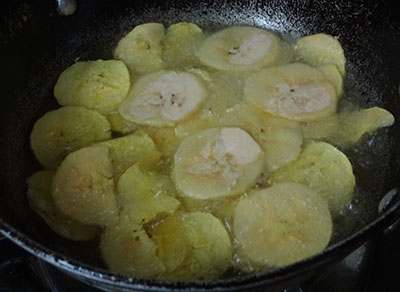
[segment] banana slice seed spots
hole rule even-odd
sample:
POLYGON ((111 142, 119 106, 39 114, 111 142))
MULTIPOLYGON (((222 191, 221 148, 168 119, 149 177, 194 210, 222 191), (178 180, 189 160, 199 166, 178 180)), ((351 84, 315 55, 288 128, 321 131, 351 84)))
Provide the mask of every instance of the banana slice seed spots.
POLYGON ((255 63, 262 59, 268 53, 270 45, 272 41, 266 34, 262 33, 256 33, 243 41, 239 46, 235 46, 231 48, 228 52, 230 56, 230 63, 237 65, 250 65, 255 63))
POLYGON ((286 116, 291 116, 307 112, 311 112, 320 111, 332 104, 334 98, 326 89, 323 85, 318 83, 296 84, 290 85, 284 81, 275 85, 274 89, 276 98, 266 100, 263 105, 270 111, 286 116))
POLYGON ((204 98, 206 94, 204 89, 196 77, 189 73, 177 72, 172 71, 163 74, 154 81, 149 83, 140 94, 133 99, 128 110, 130 115, 139 122, 151 119, 158 119, 162 121, 176 122, 182 119, 197 108, 204 98))

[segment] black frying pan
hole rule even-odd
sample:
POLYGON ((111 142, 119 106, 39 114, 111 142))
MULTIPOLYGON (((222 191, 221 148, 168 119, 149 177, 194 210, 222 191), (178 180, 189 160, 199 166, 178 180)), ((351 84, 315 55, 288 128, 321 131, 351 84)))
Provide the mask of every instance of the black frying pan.
POLYGON ((28 0, 3 2, 0 14, 0 55, 2 59, 0 74, 1 85, 0 104, 0 232, 25 249, 81 280, 104 289, 139 290, 236 290, 257 289, 264 290, 288 285, 292 281, 301 281, 342 258, 370 238, 378 235, 400 216, 400 201, 395 189, 400 183, 400 122, 389 129, 382 129, 354 149, 347 152, 354 166, 359 187, 353 205, 353 211, 346 218, 335 222, 341 232, 336 232, 329 247, 322 253, 293 265, 262 274, 223 279, 215 282, 195 283, 177 283, 138 279, 120 276, 106 271, 100 258, 98 250, 93 243, 77 243, 65 240, 54 234, 27 205, 25 179, 39 167, 30 150, 29 137, 33 124, 41 115, 57 106, 52 94, 52 89, 59 74, 79 57, 82 60, 111 58, 113 49, 119 39, 136 25, 145 22, 161 22, 167 25, 181 21, 189 21, 212 29, 227 25, 242 24, 254 25, 271 29, 285 36, 294 38, 314 33, 323 32, 338 36, 346 54, 348 78, 345 83, 346 99, 353 99, 360 107, 380 106, 390 110, 399 120, 400 104, 398 89, 400 78, 400 23, 395 6, 385 1, 271 0, 224 1, 220 0, 200 1, 113 1, 109 0, 79 1, 76 12, 71 16, 62 16, 57 13, 56 1, 28 0), (359 152, 368 154, 369 160, 359 159, 359 152), (383 212, 378 212, 379 202, 391 190, 381 205, 383 212))

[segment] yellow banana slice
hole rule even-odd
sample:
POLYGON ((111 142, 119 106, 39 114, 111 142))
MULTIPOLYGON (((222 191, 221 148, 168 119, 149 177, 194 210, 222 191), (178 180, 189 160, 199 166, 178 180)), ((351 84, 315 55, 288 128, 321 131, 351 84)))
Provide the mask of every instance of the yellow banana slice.
POLYGON ((111 128, 109 123, 104 116, 95 111, 89 110, 83 107, 71 106, 67 106, 48 112, 35 122, 30 138, 31 146, 34 153, 39 162, 45 167, 51 169, 55 169, 66 156, 67 154, 80 148, 88 146, 94 142, 111 139, 111 128))
POLYGON ((84 224, 105 225, 111 224, 118 218, 118 213, 114 191, 113 170, 112 162, 107 148, 99 146, 92 146, 83 148, 69 154, 57 169, 52 186, 52 196, 56 207, 66 215, 84 224))
POLYGON ((344 208, 351 202, 355 185, 355 179, 350 161, 342 152, 330 144, 324 142, 310 141, 304 148, 297 160, 286 166, 279 169, 275 172, 270 174, 269 178, 272 183, 293 182, 304 184, 318 191, 322 197, 326 200, 329 206, 332 216, 336 216, 344 208))
POLYGON ((119 108, 121 115, 126 119, 135 123, 160 127, 167 126, 172 126, 177 122, 194 112, 202 102, 206 96, 206 90, 199 78, 190 73, 170 71, 161 71, 144 76, 138 80, 133 86, 128 96, 122 103, 119 108))
POLYGON ((121 114, 120 114, 118 110, 110 112, 106 116, 106 117, 109 122, 111 126, 112 131, 117 132, 121 134, 126 135, 134 132, 138 127, 137 125, 123 118, 121 114))
POLYGON ((334 86, 336 90, 337 96, 341 96, 343 92, 343 77, 338 70, 336 65, 332 64, 328 64, 316 67, 316 68, 322 72, 325 76, 334 86))
POLYGON ((47 224, 51 229, 59 235, 65 238, 76 241, 82 241, 91 240, 97 237, 100 232, 98 226, 90 225, 85 225, 63 214, 55 208, 52 196, 51 195, 52 183, 55 172, 53 171, 38 171, 27 179, 28 188, 27 195, 30 206, 47 224))
POLYGON ((323 120, 308 123, 303 126, 303 132, 306 139, 323 139, 335 145, 338 145, 342 147, 348 147, 355 144, 366 134, 371 133, 380 128, 391 126, 394 122, 394 116, 388 111, 378 107, 371 107, 373 108, 364 109, 357 111, 343 112, 323 120))
POLYGON ((308 187, 294 183, 281 183, 245 196, 242 196, 235 210, 234 227, 234 233, 237 241, 238 267, 248 272, 268 267, 273 268, 284 266, 291 264, 321 252, 329 243, 332 232, 332 222, 328 207, 326 203, 317 192, 308 187))
POLYGON ((181 265, 173 272, 166 275, 164 277, 171 280, 198 281, 212 280, 216 279, 224 273, 230 265, 232 260, 232 245, 231 240, 222 222, 211 214, 199 212, 195 212, 182 215, 181 219, 183 226, 184 235, 190 246, 189 253, 181 265))
POLYGON ((334 64, 337 68, 342 76, 346 75, 345 74, 345 65, 346 61, 343 49, 339 41, 335 37, 325 34, 321 33, 303 37, 298 40, 295 46, 295 51, 299 59, 311 65, 316 67, 321 65, 330 64, 334 64))
POLYGON ((185 22, 174 24, 168 27, 163 42, 163 59, 167 68, 173 69, 187 67, 192 67, 200 65, 197 55, 198 50, 204 38, 203 31, 196 24, 185 22))
POLYGON ((294 63, 280 67, 268 68, 253 74, 247 80, 244 89, 244 97, 251 103, 269 113, 290 119, 299 120, 313 120, 326 117, 335 113, 337 102, 337 94, 335 89, 331 82, 327 80, 323 73, 316 69, 304 64, 298 63, 294 63))
POLYGON ((113 167, 113 176, 117 182, 119 178, 129 167, 138 162, 142 167, 150 168, 156 164, 160 159, 161 155, 153 141, 144 131, 138 131, 133 134, 99 143, 98 146, 106 146, 109 150, 109 154, 111 158, 113 167))
POLYGON ((388 111, 382 108, 376 107, 365 109, 355 112, 347 114, 346 118, 340 119, 342 124, 341 127, 342 132, 336 133, 338 139, 342 145, 350 145, 354 144, 361 139, 362 136, 367 133, 370 133, 380 128, 392 126, 394 122, 394 116, 388 111))
POLYGON ((190 256, 191 250, 191 245, 186 235, 186 231, 182 222, 180 216, 169 216, 154 224, 146 228, 146 230, 157 246, 157 256, 162 261, 166 268, 166 272, 158 277, 166 280, 168 274, 176 270, 180 266, 181 266, 187 257, 190 256))
POLYGON ((264 154, 261 148, 247 132, 237 127, 224 127, 207 129, 190 136, 182 141, 174 157, 173 176, 175 180, 177 188, 186 196, 198 199, 208 199, 239 194, 244 192, 254 184, 258 176, 262 170, 264 154))
POLYGON ((133 224, 143 224, 154 220, 159 216, 171 215, 179 207, 180 203, 175 197, 175 190, 174 185, 170 178, 166 175, 150 171, 145 171, 140 168, 139 164, 133 164, 120 178, 117 185, 118 193, 118 202, 122 209, 122 216, 127 216, 133 224))
POLYGON ((127 66, 132 74, 147 74, 161 69, 164 64, 162 58, 162 44, 165 34, 165 29, 163 25, 159 23, 145 23, 147 24, 138 25, 130 32, 120 40, 114 52, 114 56, 115 58, 123 61, 127 66))
POLYGON ((149 278, 150 277, 154 277, 166 271, 166 267, 157 255, 157 245, 148 235, 141 225, 132 224, 129 220, 125 220, 122 216, 121 219, 117 224, 107 227, 101 238, 100 247, 103 259, 109 268, 114 272, 132 276, 149 278))
POLYGON ((99 111, 101 113, 105 114, 117 108, 120 103, 127 95, 130 87, 130 78, 128 70, 123 62, 116 60, 96 60, 98 61, 77 62, 69 67, 61 73, 54 88, 54 94, 57 100, 60 105, 72 105, 83 106, 87 108, 99 111))
POLYGON ((210 67, 220 70, 237 71, 256 70, 262 67, 273 64, 279 61, 280 55, 280 41, 274 34, 264 29, 242 26, 237 26, 224 29, 207 37, 199 49, 199 58, 202 63, 210 67))
POLYGON ((221 120, 221 124, 241 127, 250 133, 263 149, 265 154, 265 167, 267 171, 274 171, 280 167, 296 159, 300 153, 303 140, 301 127, 298 122, 273 116, 261 111, 253 106, 245 103, 239 103, 224 115, 221 120))

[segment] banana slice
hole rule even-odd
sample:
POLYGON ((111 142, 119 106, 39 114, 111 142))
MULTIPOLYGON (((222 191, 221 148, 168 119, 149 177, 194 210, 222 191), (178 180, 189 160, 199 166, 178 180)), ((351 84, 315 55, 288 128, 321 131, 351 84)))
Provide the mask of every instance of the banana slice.
POLYGON ((109 140, 96 145, 105 146, 109 149, 109 154, 111 158, 113 166, 113 175, 116 182, 119 178, 128 168, 137 163, 146 168, 150 168, 159 162, 161 155, 153 141, 144 131, 138 131, 134 133, 123 137, 109 140))
POLYGON ((119 111, 112 111, 106 115, 106 117, 109 122, 111 126, 112 131, 125 135, 132 133, 138 128, 137 125, 123 118, 119 111))
POLYGON ((394 116, 388 111, 382 108, 376 107, 365 109, 358 111, 350 113, 345 113, 341 115, 339 119, 341 123, 340 129, 341 131, 336 133, 335 137, 332 140, 340 142, 340 146, 348 146, 353 145, 359 141, 365 134, 371 133, 380 128, 392 126, 394 122, 394 116))
POLYGON ((136 26, 133 30, 120 40, 114 52, 114 57, 123 61, 127 66, 132 74, 146 74, 162 69, 164 64, 162 58, 162 42, 165 36, 165 29, 163 25, 159 23, 148 23, 136 26))
POLYGON ((267 267, 274 268, 289 265, 320 252, 328 245, 332 232, 332 221, 327 204, 315 191, 308 187, 294 183, 282 183, 256 192, 241 198, 236 208, 234 222, 234 233, 236 239, 239 259, 238 266, 248 272, 267 267))
POLYGON ((39 162, 45 167, 51 169, 56 168, 68 153, 89 145, 94 142, 111 139, 111 128, 109 123, 105 117, 97 112, 81 107, 71 106, 67 106, 48 112, 35 123, 30 138, 31 146, 34 153, 39 162))
POLYGON ((321 71, 324 75, 334 86, 336 90, 337 96, 341 96, 343 92, 343 77, 337 68, 337 66, 333 64, 325 64, 327 65, 318 66, 317 69, 321 71))
POLYGON ((127 216, 133 224, 142 224, 150 222, 154 220, 159 216, 163 216, 173 214, 175 210, 179 207, 180 203, 175 197, 175 190, 174 185, 170 178, 166 175, 150 171, 145 171, 140 168, 139 164, 134 164, 119 179, 117 187, 118 191, 118 202, 122 209, 122 216, 127 216))
POLYGON ((169 278, 168 274, 174 272, 177 268, 183 264, 187 257, 191 256, 190 254, 192 248, 182 221, 180 216, 169 216, 145 229, 156 244, 157 248, 157 256, 162 261, 166 268, 166 272, 158 277, 162 279, 167 279, 169 278))
POLYGON ((51 229, 59 235, 65 238, 76 241, 83 241, 95 239, 99 234, 99 230, 98 226, 89 225, 85 225, 61 213, 56 209, 51 195, 52 183, 55 172, 53 171, 40 171, 30 176, 27 180, 28 188, 27 195, 30 206, 47 224, 51 229))
POLYGON ((232 260, 232 245, 231 240, 222 222, 211 214, 199 212, 195 212, 182 215, 181 219, 183 226, 184 235, 190 245, 189 254, 178 268, 164 277, 170 280, 199 281, 211 280, 216 279, 224 273, 230 265, 232 260))
POLYGON ((122 103, 119 108, 120 113, 126 119, 139 124, 149 125, 158 127, 173 126, 176 122, 181 120, 195 111, 206 97, 206 90, 201 81, 193 74, 184 72, 166 71, 161 71, 144 76, 135 83, 128 96, 122 103))
POLYGON ((167 67, 172 69, 186 67, 192 67, 200 65, 200 62, 197 56, 197 52, 204 38, 203 32, 196 24, 185 22, 174 24, 168 27, 163 42, 163 59, 167 67))
POLYGON ((171 127, 165 127, 161 128, 157 127, 152 127, 143 127, 144 131, 151 137, 156 145, 158 150, 162 153, 164 159, 168 160, 169 162, 172 161, 176 151, 179 146, 181 139, 176 134, 175 128, 171 127))
POLYGON ((303 37, 296 43, 295 47, 295 51, 297 54, 299 59, 315 67, 327 64, 334 64, 337 68, 342 76, 346 75, 345 74, 345 65, 346 61, 343 49, 340 43, 337 38, 326 34, 321 33, 303 37))
POLYGON ((130 78, 128 69, 123 62, 116 60, 96 60, 98 61, 78 62, 72 65, 61 73, 54 88, 54 94, 57 100, 60 105, 72 105, 83 106, 89 109, 97 110, 101 113, 106 114, 111 111, 115 110, 128 93, 130 86, 130 78))
POLYGON ((309 139, 323 139, 335 145, 338 145, 342 147, 348 147, 355 144, 366 134, 371 133, 380 128, 391 126, 394 122, 394 118, 392 114, 386 110, 378 107, 371 107, 373 108, 364 109, 357 111, 347 112, 343 112, 323 120, 312 122, 305 124, 303 128, 304 136, 309 139))
POLYGON ((198 199, 207 199, 240 194, 244 192, 254 184, 258 176, 262 170, 264 154, 261 148, 247 132, 239 128, 233 127, 226 127, 224 128, 214 128, 205 130, 191 136, 183 140, 176 153, 174 159, 173 176, 175 180, 177 188, 186 196, 198 199))
POLYGON ((245 103, 240 103, 235 106, 222 117, 221 123, 225 125, 237 126, 245 130, 250 133, 263 149, 265 154, 264 164, 267 171, 274 171, 280 167, 289 163, 297 158, 301 151, 301 147, 303 142, 302 130, 298 122, 273 116, 261 111, 253 106, 245 103))
POLYGON ((261 68, 278 62, 280 57, 280 40, 272 33, 263 29, 252 27, 238 26, 236 27, 230 27, 213 34, 207 38, 205 40, 199 49, 199 57, 201 62, 208 66, 219 70, 236 71, 256 70, 261 68))
POLYGON ((336 91, 331 82, 326 79, 322 72, 307 65, 299 63, 294 63, 284 66, 266 69, 253 74, 247 79, 244 89, 244 97, 251 103, 269 113, 290 119, 298 120, 302 121, 307 120, 313 120, 326 117, 335 113, 338 99, 336 91))
POLYGON ((293 182, 304 184, 318 191, 322 197, 326 200, 329 206, 332 216, 338 215, 341 210, 349 205, 352 199, 355 186, 355 179, 350 161, 342 152, 330 144, 324 142, 310 141, 304 148, 297 160, 286 166, 279 169, 275 172, 270 174, 269 178, 272 183, 293 182))
POLYGON ((56 207, 66 215, 84 224, 93 224, 102 226, 112 224, 118 216, 118 213, 114 191, 113 172, 112 162, 107 148, 99 146, 92 146, 77 150, 68 155, 59 167, 55 175, 52 187, 52 196, 56 207))
POLYGON ((166 271, 166 267, 157 255, 157 245, 148 235, 141 225, 136 225, 121 217, 121 220, 115 225, 107 227, 101 238, 100 247, 103 259, 108 267, 114 272, 137 277, 154 277, 166 271))

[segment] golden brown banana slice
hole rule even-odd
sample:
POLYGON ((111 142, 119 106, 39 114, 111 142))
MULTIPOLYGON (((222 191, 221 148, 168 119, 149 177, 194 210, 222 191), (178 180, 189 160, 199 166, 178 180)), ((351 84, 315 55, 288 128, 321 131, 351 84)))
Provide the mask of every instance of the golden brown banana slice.
POLYGON ((194 67, 200 64, 197 54, 199 48, 204 38, 203 31, 196 24, 185 22, 181 22, 168 26, 165 37, 163 41, 163 59, 167 68, 173 69, 187 67, 194 67))
POLYGON ((157 255, 157 245, 148 235, 141 225, 132 224, 129 220, 125 220, 122 216, 121 219, 117 224, 107 227, 101 238, 100 247, 103 259, 109 268, 114 272, 137 277, 147 278, 154 277, 166 271, 166 267, 157 255))
POLYGON ((60 105, 74 105, 81 106, 98 111, 104 114, 116 109, 121 102, 127 95, 130 87, 130 76, 127 68, 123 62, 116 60, 96 60, 98 61, 77 62, 69 67, 61 73, 54 88, 54 94, 57 100, 60 105))
POLYGON ((193 74, 185 72, 171 71, 159 71, 140 78, 133 86, 128 96, 122 103, 119 108, 121 115, 126 119, 135 123, 159 127, 172 126, 177 122, 183 119, 194 112, 204 100, 206 96, 206 90, 200 79, 193 74))
POLYGON ((147 74, 161 69, 164 65, 162 58, 162 44, 165 34, 165 29, 163 25, 159 23, 145 23, 147 24, 138 25, 130 32, 120 40, 114 52, 114 57, 123 61, 127 66, 132 74, 147 74))
POLYGON ((201 62, 208 66, 219 70, 234 71, 241 71, 256 70, 268 65, 274 64, 279 61, 281 48, 279 39, 273 33, 260 28, 241 26, 237 26, 224 29, 207 37, 199 49, 199 57, 201 62))
POLYGON ((224 273, 230 265, 232 260, 232 245, 231 240, 222 222, 211 214, 199 212, 188 213, 183 214, 180 219, 182 221, 184 234, 190 246, 189 253, 181 265, 174 272, 165 275, 166 278, 172 280, 195 281, 203 281, 216 279, 224 273))
POLYGON ((102 226, 112 224, 118 218, 118 213, 114 191, 113 168, 110 156, 109 151, 106 147, 97 146, 83 148, 69 154, 57 169, 52 186, 52 196, 56 207, 66 215, 84 224, 93 224, 102 226))
POLYGON ((89 225, 85 225, 63 214, 55 208, 52 196, 51 195, 52 184, 55 173, 54 171, 38 171, 27 179, 28 188, 27 195, 30 206, 47 224, 51 229, 59 235, 65 238, 76 241, 82 241, 91 240, 97 237, 100 232, 99 226, 89 225))
POLYGON ((138 164, 135 164, 127 169, 125 173, 119 178, 117 189, 118 189, 118 202, 122 209, 122 216, 128 217, 133 224, 142 224, 150 222, 154 220, 159 216, 164 216, 173 214, 175 210, 179 207, 180 203, 175 197, 175 189, 172 180, 166 175, 148 170, 146 171, 142 170, 138 164))
POLYGON ((43 166, 50 169, 56 168, 65 157, 69 153, 76 150, 90 145, 91 143, 109 139, 111 138, 111 128, 109 123, 105 117, 96 111, 89 110, 83 107, 71 106, 66 106, 46 113, 35 123, 30 137, 32 149, 36 157, 43 166))
POLYGON ((329 243, 332 232, 332 222, 328 207, 326 203, 317 192, 310 188, 296 183, 281 183, 248 195, 242 196, 236 208, 233 228, 237 243, 238 263, 238 267, 247 271, 252 271, 264 268, 275 268, 291 264, 321 252, 329 243))
POLYGON ((284 167, 280 168, 275 172, 270 174, 269 178, 272 183, 293 182, 304 184, 318 191, 322 197, 326 200, 329 206, 332 216, 336 216, 344 208, 351 202, 355 185, 355 178, 353 173, 352 166, 346 155, 330 144, 324 142, 312 141, 306 144, 297 160, 284 167))
POLYGON ((303 37, 296 43, 295 47, 295 51, 299 59, 315 67, 328 64, 334 64, 337 68, 342 76, 346 75, 345 74, 345 65, 346 61, 343 49, 339 41, 335 37, 325 34, 321 33, 303 37))
POLYGON ((182 141, 174 157, 173 176, 177 187, 185 196, 197 199, 208 199, 235 195, 243 193, 253 185, 262 170, 264 154, 261 148, 247 132, 237 127, 223 127, 221 128, 213 128, 201 131, 188 137, 182 141))
POLYGON ((244 95, 246 100, 263 110, 263 111, 286 118, 300 121, 320 119, 331 115, 335 113, 338 100, 336 90, 330 81, 318 70, 307 65, 299 63, 293 63, 288 65, 266 69, 252 74, 247 80, 244 89, 244 95))
POLYGON ((111 158, 113 167, 113 175, 116 181, 118 181, 119 177, 130 167, 134 164, 137 163, 146 168, 152 168, 160 159, 161 155, 153 141, 144 131, 136 131, 135 133, 122 137, 106 141, 98 144, 100 146, 106 146, 109 150, 109 154, 111 158))

